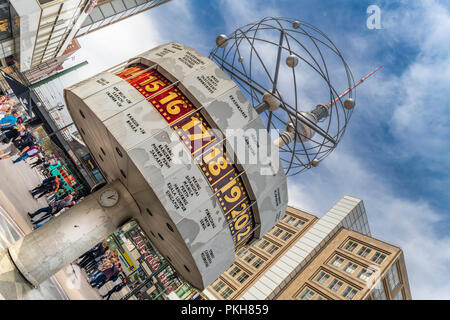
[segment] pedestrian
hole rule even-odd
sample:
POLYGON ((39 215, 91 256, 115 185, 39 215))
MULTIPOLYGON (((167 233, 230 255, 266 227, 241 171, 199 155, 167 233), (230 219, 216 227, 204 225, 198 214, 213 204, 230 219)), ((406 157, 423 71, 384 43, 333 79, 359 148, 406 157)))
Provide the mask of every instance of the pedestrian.
POLYGON ((107 299, 108 301, 113 293, 121 291, 126 285, 127 280, 125 279, 127 278, 122 278, 122 281, 118 284, 116 285, 104 295, 101 295, 101 296, 104 300, 106 296, 106 301, 107 299))
POLYGON ((38 186, 33 189, 29 191, 33 197, 38 194, 44 191, 48 188, 50 188, 53 183, 59 177, 55 176, 50 176, 42 181, 38 186))
POLYGON ((24 126, 18 126, 16 127, 12 127, 2 133, 1 142, 4 144, 8 144, 8 146, 4 149, 0 150, 0 158, 2 158, 8 156, 8 157, 16 155, 19 151, 14 144, 9 142, 16 140, 15 139, 19 138, 24 129, 25 129, 24 126))
MULTIPOLYGON (((60 200, 68 196, 69 195, 67 191, 66 192, 65 187, 67 184, 63 182, 62 187, 58 188, 63 191, 59 192, 54 192, 47 198, 47 202, 50 203, 54 202, 55 201, 60 200)), ((75 197, 74 193, 71 193, 72 196, 75 202, 75 197)))
POLYGON ((13 142, 14 146, 21 151, 25 148, 27 147, 31 147, 36 144, 36 139, 31 132, 28 131, 28 128, 25 128, 24 130, 20 132, 20 136, 16 138, 13 142))
POLYGON ((11 114, 5 116, 1 119, 0 120, 0 128, 3 132, 4 131, 13 126, 16 124, 20 116, 17 110, 13 110, 11 114))
POLYGON ((72 198, 71 194, 69 196, 62 200, 56 201, 51 205, 47 207, 44 207, 38 210, 31 214, 29 212, 28 215, 31 219, 31 221, 34 225, 38 225, 41 221, 42 222, 48 218, 52 217, 55 215, 64 208, 73 206, 75 203, 72 199, 72 198), (40 213, 44 213, 46 214, 36 221, 33 220, 34 217, 40 214, 40 213))
POLYGON ((90 276, 94 273, 98 273, 98 270, 99 266, 106 264, 107 262, 110 263, 110 253, 109 246, 108 248, 103 254, 96 257, 92 260, 90 260, 87 264, 86 263, 84 268, 87 274, 90 276))
POLYGON ((114 264, 113 262, 112 266, 109 267, 101 271, 101 273, 91 281, 91 285, 96 288, 99 289, 107 282, 119 276, 121 271, 122 271, 121 268, 120 264, 114 264))
POLYGON ((30 167, 32 168, 36 168, 38 166, 42 164, 44 164, 45 161, 43 157, 39 156, 39 157, 35 162, 31 163, 30 162, 30 167))
POLYGON ((2 132, 2 134, 1 143, 6 144, 13 142, 26 132, 26 127, 22 125, 17 125, 12 127, 6 128, 2 132))
POLYGON ((35 197, 35 195, 32 196, 38 199, 47 194, 50 194, 50 196, 56 195, 60 187, 61 181, 61 180, 59 177, 55 176, 55 179, 45 184, 40 194, 35 197))
POLYGON ((9 104, 3 104, 2 106, 1 104, 0 111, 0 119, 1 119, 10 114, 11 110, 12 110, 12 106, 9 104))
MULTIPOLYGON (((111 259, 110 260, 110 255, 111 251, 110 250, 106 250, 104 254, 99 258, 101 259, 96 259, 93 261, 94 263, 93 267, 88 271, 87 268, 86 271, 88 272, 88 276, 90 280, 92 280, 99 275, 104 270, 113 266, 113 263, 111 259)), ((90 265, 86 266, 87 267, 90 265)))
POLYGON ((79 268, 84 268, 95 259, 98 257, 102 257, 107 250, 109 250, 109 246, 105 243, 104 242, 100 242, 95 246, 87 252, 80 257, 81 261, 77 265, 81 267, 79 268))
MULTIPOLYGON (((19 157, 14 160, 13 159, 13 164, 15 164, 28 158, 37 156, 41 151, 40 145, 35 145, 32 147, 26 147, 19 153, 19 157)), ((6 159, 3 156, 2 159, 6 159)), ((9 158, 9 154, 8 156, 5 157, 9 158)))

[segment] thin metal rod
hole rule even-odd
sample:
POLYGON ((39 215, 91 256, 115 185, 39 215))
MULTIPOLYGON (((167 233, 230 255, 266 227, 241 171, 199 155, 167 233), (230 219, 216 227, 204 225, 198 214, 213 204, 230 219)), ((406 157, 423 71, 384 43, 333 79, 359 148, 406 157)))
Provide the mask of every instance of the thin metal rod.
POLYGON ((381 66, 380 66, 374 70, 370 73, 364 77, 360 79, 361 80, 352 87, 343 92, 343 93, 332 101, 329 102, 327 106, 329 106, 329 107, 334 103, 335 103, 350 92, 352 90, 362 83, 370 77, 376 72, 383 67, 381 66))
MULTIPOLYGON (((291 110, 287 108, 282 104, 281 107, 291 116, 295 118, 304 124, 310 127, 316 132, 324 138, 326 139, 335 145, 336 145, 336 141, 319 127, 314 123, 299 113, 291 110)), ((262 95, 264 94, 263 92, 252 85, 234 72, 229 69, 224 65, 221 67, 243 82, 262 95)), ((258 105, 258 106, 261 111, 263 107, 262 105, 258 105)))
POLYGON ((280 39, 278 48, 277 61, 274 78, 273 87, 272 92, 275 93, 278 78, 280 63, 282 48, 283 43, 284 33, 282 30, 280 33, 280 39))
POLYGON ((75 124, 73 122, 59 129, 58 130, 51 133, 46 136, 42 137, 41 140, 46 139, 44 138, 49 138, 54 135, 61 132, 62 131, 75 124))

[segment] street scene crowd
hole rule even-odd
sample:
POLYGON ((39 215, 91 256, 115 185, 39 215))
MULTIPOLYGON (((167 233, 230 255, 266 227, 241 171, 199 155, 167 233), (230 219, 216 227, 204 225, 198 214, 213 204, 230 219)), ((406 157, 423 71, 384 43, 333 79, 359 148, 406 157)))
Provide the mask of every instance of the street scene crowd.
MULTIPOLYGON (((38 170, 43 180, 28 193, 36 200, 44 198, 48 204, 32 213, 28 212, 28 216, 35 230, 50 221, 59 214, 64 214, 63 209, 73 207, 80 198, 77 192, 68 192, 66 188, 66 182, 57 175, 53 175, 50 169, 57 159, 49 150, 44 150, 42 143, 33 133, 32 126, 27 123, 27 116, 22 114, 8 103, 4 103, 5 99, 0 99, 0 160, 5 161, 10 160, 14 164, 24 161, 32 168, 38 170)), ((122 270, 117 251, 110 251, 108 245, 101 242, 79 258, 77 265, 86 272, 91 288, 99 289, 109 282, 115 284, 106 294, 100 295, 103 299, 109 300, 114 292, 118 292, 126 286, 127 280, 122 275, 122 270)))
POLYGON ((121 270, 122 272, 121 264, 118 257, 118 251, 116 250, 112 251, 106 243, 100 242, 90 250, 81 256, 77 264, 80 268, 84 269, 88 276, 90 285, 94 288, 99 289, 103 287, 108 282, 116 283, 120 279, 118 283, 104 295, 100 296, 108 301, 113 293, 121 291, 123 287, 125 287, 127 282, 126 277, 122 276, 121 270))

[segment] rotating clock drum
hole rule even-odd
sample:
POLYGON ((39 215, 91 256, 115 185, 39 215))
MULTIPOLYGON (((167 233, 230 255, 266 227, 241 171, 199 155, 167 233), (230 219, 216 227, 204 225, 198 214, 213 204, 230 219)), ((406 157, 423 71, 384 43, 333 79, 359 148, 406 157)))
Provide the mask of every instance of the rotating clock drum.
MULTIPOLYGON (((266 128, 251 104, 235 83, 213 62, 190 47, 172 42, 152 49, 113 68, 65 89, 65 99, 70 113, 87 146, 109 183, 119 179, 139 206, 140 213, 135 217, 155 245, 182 277, 201 290, 209 285, 234 262, 236 250, 262 236, 284 217, 287 200, 286 178, 278 156, 278 148, 274 146, 266 128)), ((105 196, 106 204, 111 201, 105 196)))

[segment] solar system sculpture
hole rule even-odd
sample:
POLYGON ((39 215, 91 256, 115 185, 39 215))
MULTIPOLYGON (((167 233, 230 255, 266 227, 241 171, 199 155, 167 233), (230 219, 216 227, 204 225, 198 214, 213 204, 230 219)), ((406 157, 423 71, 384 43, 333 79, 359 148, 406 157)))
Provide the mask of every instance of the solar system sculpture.
MULTIPOLYGON (((208 58, 192 48, 173 42, 159 46, 68 88, 64 92, 67 106, 74 122, 108 182, 106 186, 94 192, 79 204, 25 237, 0 254, 0 278, 8 273, 11 282, 21 283, 22 290, 38 285, 131 219, 135 219, 178 274, 198 289, 203 289, 211 283, 234 262, 236 250, 259 239, 283 218, 288 200, 286 175, 292 175, 314 166, 333 150, 342 137, 355 104, 353 90, 356 86, 350 71, 340 52, 324 33, 307 23, 281 18, 267 18, 240 28, 228 36, 217 36, 217 45, 208 58), (340 96, 332 80, 348 89, 340 96), (335 58, 331 68, 324 63, 331 55, 335 58), (317 98, 330 100, 328 104, 312 103, 317 98)), ((0 283, 0 295, 4 295, 4 285, 0 283)))

